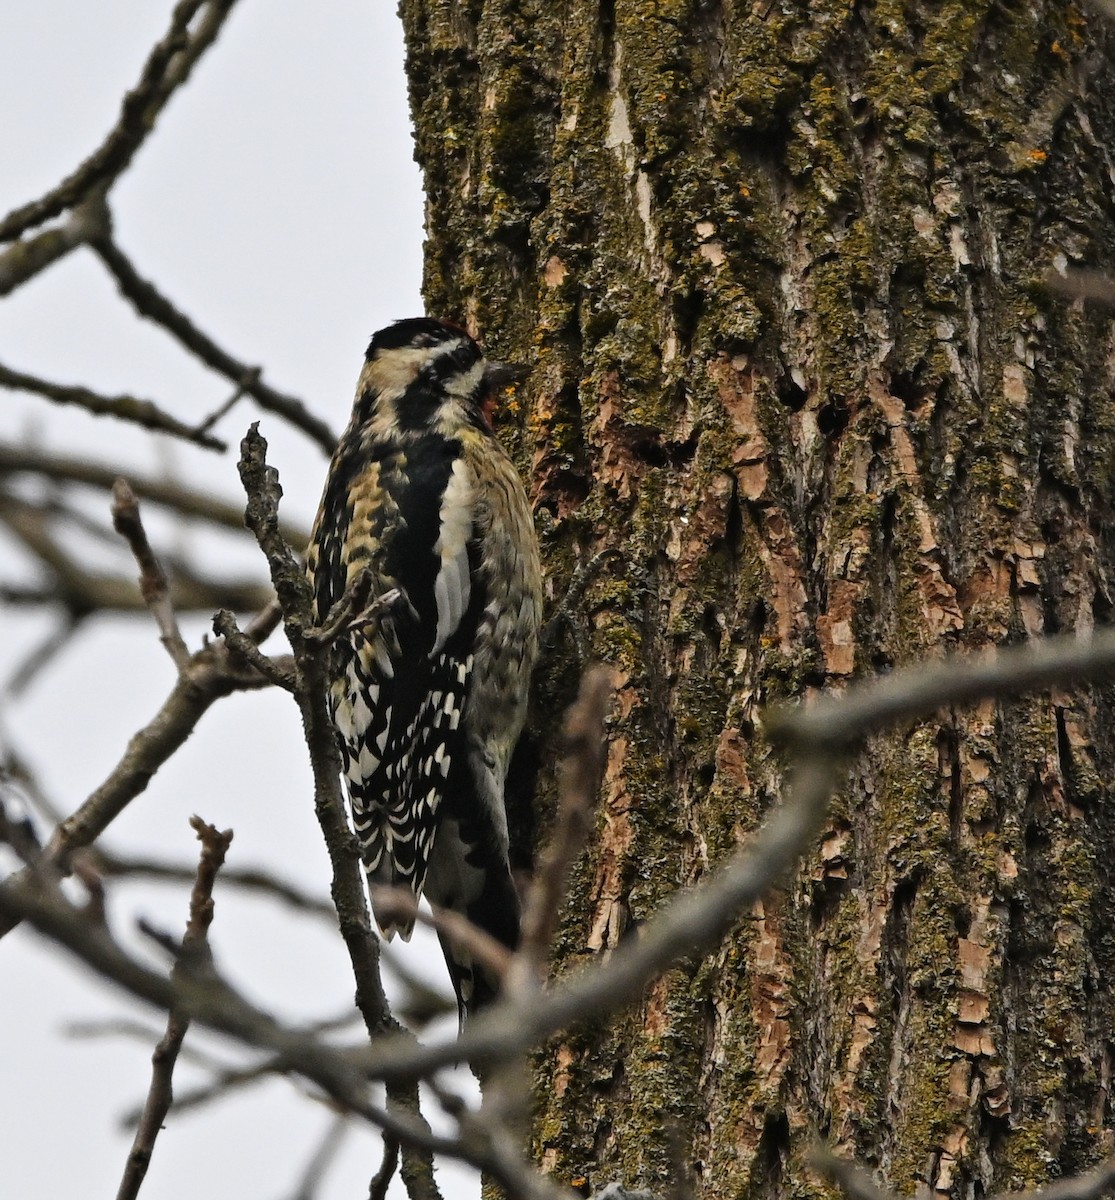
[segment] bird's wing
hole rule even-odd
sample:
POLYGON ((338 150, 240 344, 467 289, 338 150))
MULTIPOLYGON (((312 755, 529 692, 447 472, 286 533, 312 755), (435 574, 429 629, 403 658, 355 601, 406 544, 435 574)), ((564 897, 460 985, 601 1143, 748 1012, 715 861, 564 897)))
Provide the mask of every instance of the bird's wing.
MULTIPOLYGON (((330 699, 365 868, 372 883, 402 886, 421 896, 445 786, 454 758, 463 753, 460 723, 472 665, 471 649, 483 603, 476 570, 478 550, 474 539, 473 486, 455 442, 431 437, 348 472, 337 471, 336 487, 327 487, 318 526, 316 562, 311 563, 319 609, 335 602, 362 569, 372 571, 372 598, 398 590, 398 601, 352 631, 335 649, 330 699), (324 575, 345 583, 326 586, 324 575)), ((406 939, 414 922, 387 918, 379 923, 389 937, 397 927, 406 939)))

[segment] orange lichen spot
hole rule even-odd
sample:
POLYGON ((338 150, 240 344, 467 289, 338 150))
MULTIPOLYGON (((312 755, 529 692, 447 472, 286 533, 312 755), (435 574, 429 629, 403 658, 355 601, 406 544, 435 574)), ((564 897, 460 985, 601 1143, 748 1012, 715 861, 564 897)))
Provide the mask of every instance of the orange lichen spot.
POLYGON ((1047 158, 1047 152, 1035 148, 1028 151, 1027 156, 1033 163, 1043 163, 1047 158))

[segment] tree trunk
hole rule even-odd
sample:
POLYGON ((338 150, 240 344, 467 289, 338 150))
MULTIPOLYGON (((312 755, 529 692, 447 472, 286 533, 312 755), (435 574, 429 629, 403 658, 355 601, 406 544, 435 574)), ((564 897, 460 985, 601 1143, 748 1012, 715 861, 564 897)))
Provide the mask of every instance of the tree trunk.
MULTIPOLYGON (((418 148, 428 187, 427 311, 465 320, 495 355, 529 360, 534 371, 503 427, 530 479, 553 598, 561 599, 575 566, 610 548, 575 609, 579 631, 543 659, 534 727, 552 753, 554 716, 576 685, 578 638, 621 677, 596 838, 576 870, 554 958, 557 972, 604 953, 753 833, 779 795, 785 766, 762 738, 762 708, 951 650, 966 652, 1107 620, 1115 577, 1113 329, 1109 315, 1060 298, 1043 285, 1050 267, 1110 264, 1115 243, 1115 84, 1098 14, 1070 3, 826 2, 403 0, 418 148)), ((823 1193, 804 1156, 817 1137, 876 1166, 895 1189, 965 1197, 1080 1170, 1113 1149, 1109 1097, 1114 1019, 1113 690, 1105 687, 957 710, 872 742, 835 800, 825 835, 794 877, 750 912, 714 956, 673 969, 621 1018, 580 1029, 538 1054, 535 1136, 538 1160, 559 1179, 665 1188, 680 1157, 700 1198, 823 1193)), ((547 813, 554 789, 544 756, 537 809, 547 813)))

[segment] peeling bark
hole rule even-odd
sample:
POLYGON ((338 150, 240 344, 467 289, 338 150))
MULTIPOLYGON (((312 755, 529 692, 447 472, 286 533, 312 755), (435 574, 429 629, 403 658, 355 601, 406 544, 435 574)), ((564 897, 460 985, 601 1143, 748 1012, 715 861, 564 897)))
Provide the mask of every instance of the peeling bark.
MULTIPOLYGON (((402 0, 418 153, 428 184, 427 309, 464 320, 499 356, 532 361, 533 378, 503 416, 503 431, 529 477, 555 599, 577 565, 605 546, 620 551, 590 583, 579 611, 590 652, 623 672, 595 843, 576 872, 557 947, 558 971, 603 953, 752 832, 778 796, 783 769, 756 724, 761 707, 904 663, 1107 622, 1115 573, 1115 331, 1109 314, 1058 298, 1040 284, 1049 267, 1111 268, 1115 235, 1115 80, 1093 10, 1050 3, 827 2, 402 0)), ((813 1137, 863 1157, 904 1193, 974 1196, 1080 1170, 1115 1148, 1109 1102, 1115 949, 1112 854, 1113 689, 1096 688, 959 710, 873 743, 852 769, 819 845, 794 878, 747 916, 714 957, 669 971, 622 1020, 573 1032, 537 1057, 537 1159, 558 1178, 661 1188, 671 1172, 671 1129, 686 1149, 699 1198, 828 1194, 803 1161, 813 1137)), ((578 664, 564 645, 542 665, 535 728, 571 694, 578 664)), ((540 809, 553 800, 544 768, 540 809)))

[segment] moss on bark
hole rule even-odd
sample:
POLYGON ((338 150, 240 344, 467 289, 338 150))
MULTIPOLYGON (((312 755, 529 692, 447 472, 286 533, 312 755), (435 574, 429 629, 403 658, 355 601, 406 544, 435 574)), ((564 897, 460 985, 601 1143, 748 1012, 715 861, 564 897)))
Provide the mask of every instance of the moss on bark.
MULTIPOLYGON (((1110 266, 1115 238, 1109 160, 1115 141, 1115 84, 1091 10, 1049 3, 777 2, 403 0, 418 157, 428 181, 427 307, 464 320, 497 352, 534 366, 502 428, 531 481, 555 599, 578 564, 605 546, 618 551, 589 585, 577 610, 586 646, 622 672, 596 842, 576 870, 556 949, 557 971, 603 953, 750 835, 778 794, 783 770, 760 736, 760 707, 925 656, 1090 626, 1109 617, 1115 575, 1113 321, 1053 296, 1040 281, 1057 262, 1110 266)), ((827 1195, 802 1158, 816 1135, 877 1165, 897 1189, 955 1195, 1033 1183, 1086 1165, 1111 1149, 1111 979, 1112 691, 1101 689, 957 711, 873 742, 835 801, 827 833, 793 880, 745 917, 712 960, 678 965, 616 1021, 572 1032, 536 1057, 538 1159, 559 1178, 662 1187, 678 1137, 700 1197, 827 1195)), ((542 664, 537 712, 552 714, 571 689, 576 657, 565 643, 542 664)), ((553 781, 544 767, 538 809, 549 812, 553 781)))

